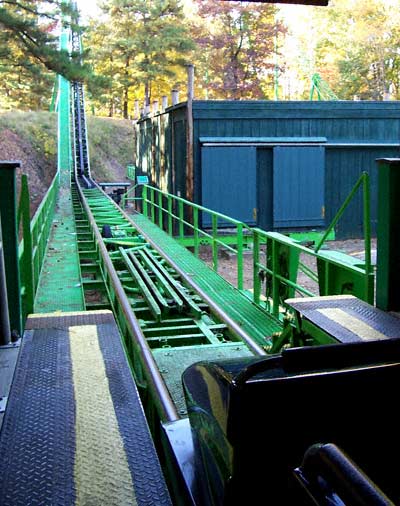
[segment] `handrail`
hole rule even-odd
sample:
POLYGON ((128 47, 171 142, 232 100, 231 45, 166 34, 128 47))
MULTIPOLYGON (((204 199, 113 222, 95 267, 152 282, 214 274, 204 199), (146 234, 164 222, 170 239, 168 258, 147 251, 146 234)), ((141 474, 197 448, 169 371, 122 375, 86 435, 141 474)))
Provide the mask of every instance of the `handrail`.
POLYGON ((320 240, 315 247, 315 251, 318 252, 321 248, 325 241, 340 219, 360 186, 363 185, 363 198, 364 232, 365 240, 369 242, 365 246, 365 254, 369 253, 369 265, 370 263, 370 243, 371 239, 370 224, 370 192, 369 177, 368 173, 364 171, 360 176, 342 205, 338 211, 320 240), (369 246, 369 250, 367 253, 367 246, 369 246))
POLYGON ((38 285, 51 227, 59 186, 59 173, 56 173, 50 186, 31 220, 30 219, 30 201, 28 183, 28 179, 26 175, 22 175, 20 198, 18 208, 18 228, 22 224, 22 239, 19 245, 19 259, 21 278, 21 288, 23 301, 22 308, 22 318, 24 322, 28 314, 34 311, 34 299, 38 285))
POLYGON ((373 303, 373 273, 371 263, 371 246, 369 177, 367 173, 363 172, 354 187, 314 249, 308 248, 287 236, 274 232, 269 232, 256 228, 252 228, 241 222, 225 215, 148 185, 143 185, 143 214, 162 229, 182 242, 187 239, 188 231, 193 233, 194 254, 199 257, 199 248, 201 241, 207 240, 212 246, 212 267, 218 273, 218 249, 221 247, 237 255, 237 287, 242 290, 244 278, 243 265, 243 251, 245 236, 244 231, 248 232, 247 237, 253 244, 253 300, 256 304, 265 306, 275 317, 280 317, 280 308, 284 298, 281 294, 287 294, 291 297, 297 292, 304 296, 314 296, 314 293, 297 282, 297 272, 301 270, 319 285, 320 293, 325 295, 337 293, 333 287, 336 269, 340 269, 346 272, 346 277, 355 285, 349 292, 370 303, 373 303), (320 250, 332 230, 336 225, 358 189, 363 184, 365 263, 358 262, 350 256, 347 261, 320 250), (227 245, 218 233, 218 220, 230 225, 237 232, 234 247, 227 245), (300 262, 300 254, 305 254, 315 258, 318 265, 325 269, 323 273, 316 274, 300 262), (211 218, 211 227, 205 230, 200 227, 201 213, 207 213, 211 218), (288 257, 288 273, 282 268, 282 247, 288 257), (267 279, 265 303, 261 299, 262 282, 267 279), (260 260, 262 249, 268 244, 268 249, 264 264, 260 260))
MULTIPOLYGON (((363 221, 364 243, 365 269, 366 273, 372 272, 371 251, 371 237, 370 214, 370 183, 369 174, 365 171, 363 171, 346 199, 336 214, 328 228, 323 236, 315 247, 315 251, 318 252, 322 246, 331 231, 336 225, 354 196, 359 187, 362 185, 363 189, 363 221)), ((366 282, 365 289, 369 299, 373 298, 368 280, 368 276, 366 276, 366 282)))
POLYGON ((193 232, 193 244, 195 256, 199 257, 200 243, 205 240, 211 244, 212 252, 212 267, 218 273, 218 252, 221 247, 237 256, 237 289, 242 290, 244 285, 243 258, 245 235, 245 231, 248 231, 248 237, 251 237, 251 227, 240 221, 223 214, 169 193, 148 185, 144 185, 142 197, 143 205, 143 214, 165 231, 183 241, 188 230, 193 232), (218 225, 221 221, 236 231, 236 240, 233 240, 234 247, 230 246, 218 233, 218 225), (204 219, 204 214, 208 214, 211 218, 211 229, 200 228, 200 224, 204 219), (190 220, 185 217, 190 216, 190 220))
MULTIPOLYGON (((280 291, 282 285, 300 293, 304 296, 315 296, 313 293, 296 282, 297 276, 293 277, 289 268, 287 276, 282 274, 281 258, 282 247, 287 249, 287 265, 296 264, 301 253, 314 257, 317 261, 330 264, 346 270, 349 274, 349 278, 355 278, 362 279, 362 287, 357 289, 356 296, 372 304, 371 293, 373 274, 366 266, 355 263, 346 263, 326 253, 313 250, 282 234, 275 232, 267 232, 260 229, 253 228, 253 264, 254 302, 260 305, 262 279, 267 278, 266 289, 270 291, 267 295, 267 305, 272 298, 272 314, 278 318, 282 301, 280 291), (269 252, 264 264, 260 261, 261 245, 266 245, 269 252)), ((324 279, 318 278, 320 290, 323 282, 327 288, 325 295, 332 295, 330 288, 330 277, 335 277, 335 271, 325 270, 324 279)))
MULTIPOLYGON (((170 422, 177 420, 179 417, 170 394, 167 389, 143 333, 135 314, 132 310, 129 300, 125 292, 111 260, 91 209, 80 185, 77 185, 77 190, 80 196, 82 205, 97 243, 98 258, 100 263, 103 276, 106 281, 110 293, 112 293, 111 300, 115 314, 120 315, 124 315, 126 328, 129 332, 130 338, 135 345, 144 365, 145 377, 148 385, 157 400, 157 406, 161 419, 165 421, 170 422)), ((122 213, 124 221, 129 222, 129 218, 122 213)), ((101 191, 100 186, 96 187, 101 191)), ((111 201, 116 207, 115 202, 111 201)))

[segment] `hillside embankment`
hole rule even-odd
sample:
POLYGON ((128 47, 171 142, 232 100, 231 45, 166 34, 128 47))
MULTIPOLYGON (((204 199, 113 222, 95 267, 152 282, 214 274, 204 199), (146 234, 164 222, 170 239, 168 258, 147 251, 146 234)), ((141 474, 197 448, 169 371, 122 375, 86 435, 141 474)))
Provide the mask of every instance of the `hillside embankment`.
MULTIPOLYGON (((32 216, 41 201, 54 176, 57 166, 57 113, 41 112, 17 112, 0 113, 0 159, 6 161, 16 160, 21 162, 21 168, 18 174, 18 181, 21 174, 28 174, 31 203, 31 210, 32 216)), ((133 124, 129 121, 106 118, 88 117, 89 150, 92 174, 97 181, 125 181, 126 166, 133 162, 133 124)))

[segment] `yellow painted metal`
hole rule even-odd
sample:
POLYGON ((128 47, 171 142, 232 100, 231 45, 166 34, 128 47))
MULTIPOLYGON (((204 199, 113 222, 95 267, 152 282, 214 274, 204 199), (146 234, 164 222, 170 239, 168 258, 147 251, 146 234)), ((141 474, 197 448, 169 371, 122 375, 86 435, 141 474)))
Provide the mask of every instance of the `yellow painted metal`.
POLYGON ((361 338, 362 340, 367 341, 379 339, 387 339, 387 336, 380 332, 375 329, 366 323, 342 310, 337 308, 325 308, 317 310, 318 312, 352 332, 361 338))
POLYGON ((133 506, 137 504, 126 454, 120 433, 107 378, 103 359, 99 344, 96 325, 85 325, 69 327, 76 411, 76 446, 75 461, 76 505, 81 506, 89 504, 128 505, 133 506), (108 436, 103 438, 97 437, 100 433, 108 436), (113 487, 109 487, 109 483, 113 483, 113 487))

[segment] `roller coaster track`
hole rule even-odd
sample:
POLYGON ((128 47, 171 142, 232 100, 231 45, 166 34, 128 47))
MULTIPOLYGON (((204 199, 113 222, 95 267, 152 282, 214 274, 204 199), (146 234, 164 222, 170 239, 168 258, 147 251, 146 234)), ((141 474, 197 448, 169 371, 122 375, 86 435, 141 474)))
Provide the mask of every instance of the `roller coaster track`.
MULTIPOLYGON (((111 306, 122 331, 126 338, 126 345, 132 361, 134 374, 138 385, 147 385, 154 399, 159 399, 158 413, 163 421, 172 421, 178 419, 177 404, 181 415, 185 413, 183 402, 179 391, 173 400, 170 392, 175 390, 165 383, 151 351, 191 346, 198 347, 225 347, 229 349, 245 342, 253 354, 265 356, 265 351, 208 297, 178 266, 150 244, 121 209, 97 187, 87 189, 75 183, 72 190, 82 275, 84 288, 105 294, 108 300, 90 308, 111 306)), ((245 355, 251 354, 248 350, 243 350, 245 355)))
MULTIPOLYGON (((88 502, 118 504, 170 504, 164 486, 157 487, 157 502, 150 502, 148 493, 157 483, 155 471, 160 470, 153 443, 157 447, 176 504, 312 504, 328 504, 325 495, 340 499, 328 503, 342 505, 341 492, 350 497, 348 504, 359 504, 359 494, 378 498, 374 504, 394 504, 333 445, 312 446, 299 469, 305 450, 317 441, 344 441, 364 449, 365 441, 358 428, 365 422, 371 435, 381 422, 380 410, 370 410, 369 397, 376 390, 385 407, 394 406, 387 386, 399 378, 398 320, 350 296, 291 299, 298 318, 287 319, 281 335, 294 347, 265 358, 271 329, 282 329, 277 319, 232 287, 223 294, 226 304, 218 303, 210 283, 203 284, 199 272, 191 272, 161 235, 157 236, 141 215, 127 215, 91 177, 83 84, 74 82, 63 96, 62 110, 71 112, 72 152, 72 168, 65 161, 58 168, 69 177, 61 178, 58 208, 63 210, 53 227, 64 234, 49 270, 59 268, 59 285, 67 278, 65 255, 79 258, 72 276, 74 287, 79 293, 78 310, 54 308, 47 297, 43 306, 30 315, 21 355, 27 364, 21 370, 13 406, 25 407, 8 420, 0 443, 16 456, 14 467, 0 460, 1 472, 10 483, 5 495, 25 498, 8 504, 29 504, 27 497, 39 497, 42 505, 48 487, 53 505, 53 484, 62 495, 65 489, 55 481, 53 457, 62 471, 70 465, 67 496, 55 502, 64 504, 88 502), (327 482, 333 481, 332 492, 320 475, 322 463, 326 466, 327 482), (294 469, 300 488, 287 487, 294 469), (349 412, 356 421, 347 429, 343 421, 349 412), (111 434, 119 437, 108 441, 100 458, 98 449, 111 434), (15 471, 27 468, 29 480, 21 479, 15 471), (114 486, 120 465, 127 475, 114 486), (126 501, 114 498, 115 491, 126 492, 126 501), (120 337, 131 367, 132 379, 120 342, 120 337), (74 456, 66 458, 63 452, 68 445, 74 456), (345 343, 351 346, 316 346, 312 345, 345 343), (43 486, 42 463, 49 486, 43 486), (40 444, 31 449, 31 434, 40 444), (137 473, 143 469, 148 474, 147 481, 137 473), (48 435, 41 430, 50 422, 51 428, 48 435), (263 412, 267 400, 271 412, 263 412), (19 462, 28 455, 29 464, 19 462), (24 497, 16 488, 24 486, 24 497), (261 467, 256 455, 264 457, 261 467), (121 443, 124 453, 115 451, 121 443), (307 502, 297 500, 299 493, 307 502), (53 405, 60 411, 55 417, 53 405)), ((379 438, 371 458, 381 469, 382 449, 396 443, 391 434, 398 433, 393 409, 386 418, 383 444, 379 438)), ((41 283, 46 296, 57 298, 56 291, 41 283)), ((80 51, 79 35, 72 35, 73 51, 80 51)), ((397 494, 396 471, 389 475, 397 494)))
MULTIPOLYGON (((266 355, 265 350, 237 323, 219 307, 173 259, 168 257, 131 219, 91 178, 90 169, 83 85, 76 82, 71 84, 72 94, 73 156, 74 163, 71 190, 75 218, 83 288, 92 300, 86 301, 87 309, 112 309, 123 336, 137 384, 150 393, 150 398, 155 399, 158 416, 164 421, 174 421, 186 413, 181 387, 169 384, 167 375, 162 375, 153 352, 186 347, 220 349, 233 350, 236 357, 238 345, 244 355, 266 355)), ((73 48, 78 51, 80 46, 79 36, 73 35, 73 48)))

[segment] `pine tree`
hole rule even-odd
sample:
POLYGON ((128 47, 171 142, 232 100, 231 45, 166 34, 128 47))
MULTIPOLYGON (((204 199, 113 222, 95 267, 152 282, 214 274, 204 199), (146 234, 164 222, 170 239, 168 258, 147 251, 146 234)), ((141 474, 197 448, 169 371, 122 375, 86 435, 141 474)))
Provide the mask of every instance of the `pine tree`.
POLYGON ((109 0, 102 3, 102 8, 108 19, 92 27, 88 35, 91 46, 100 33, 104 34, 102 46, 92 51, 93 63, 96 71, 108 74, 113 81, 109 88, 112 94, 113 105, 117 104, 123 116, 128 118, 131 100, 144 95, 146 104, 150 103, 154 88, 161 89, 166 80, 173 82, 177 77, 179 70, 187 61, 187 56, 194 46, 185 27, 182 6, 178 0, 109 0), (104 65, 105 54, 107 63, 104 65))
POLYGON ((38 108, 45 105, 43 98, 49 98, 51 94, 51 83, 54 79, 54 73, 61 74, 71 80, 83 80, 89 77, 89 69, 86 65, 81 63, 81 56, 77 54, 70 55, 67 51, 58 51, 58 36, 54 33, 59 21, 61 13, 71 16, 73 11, 67 2, 58 0, 39 1, 35 0, 26 1, 0 0, 0 68, 2 96, 0 104, 3 108, 8 107, 38 108))

